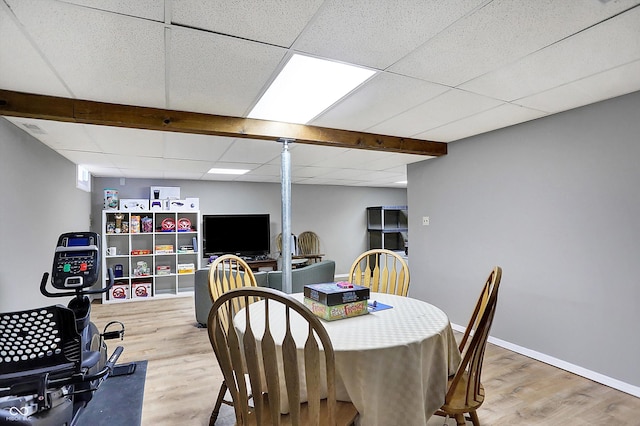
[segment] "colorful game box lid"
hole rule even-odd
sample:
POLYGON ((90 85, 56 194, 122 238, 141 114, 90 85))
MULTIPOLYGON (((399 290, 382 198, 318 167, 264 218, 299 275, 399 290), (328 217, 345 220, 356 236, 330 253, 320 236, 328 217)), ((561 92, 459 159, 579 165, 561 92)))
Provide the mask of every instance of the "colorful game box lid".
POLYGON ((370 291, 368 287, 361 286, 344 282, 338 282, 314 284, 304 285, 304 296, 308 298, 330 306, 360 301, 369 299, 370 291))

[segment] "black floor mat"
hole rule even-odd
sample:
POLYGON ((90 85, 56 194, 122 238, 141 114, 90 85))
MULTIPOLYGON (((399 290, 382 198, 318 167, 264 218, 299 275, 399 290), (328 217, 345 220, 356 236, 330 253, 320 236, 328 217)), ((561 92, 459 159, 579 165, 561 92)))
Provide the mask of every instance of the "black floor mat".
POLYGON ((87 406, 80 415, 77 422, 77 426, 112 426, 116 425, 129 426, 139 426, 141 422, 142 407, 147 365, 147 361, 135 361, 136 368, 134 373, 129 375, 111 376, 104 381, 87 406))

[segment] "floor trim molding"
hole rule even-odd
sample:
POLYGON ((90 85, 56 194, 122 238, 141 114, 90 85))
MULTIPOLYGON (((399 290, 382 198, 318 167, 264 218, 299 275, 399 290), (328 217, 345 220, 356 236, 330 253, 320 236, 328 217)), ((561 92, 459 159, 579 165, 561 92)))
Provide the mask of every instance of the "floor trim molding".
MULTIPOLYGON (((537 360, 564 370, 578 375, 610 387, 640 398, 640 387, 632 385, 627 383, 584 368, 554 357, 490 336, 487 340, 491 343, 520 354, 537 360)), ((465 327, 452 323, 451 325, 454 330, 464 333, 465 327)))

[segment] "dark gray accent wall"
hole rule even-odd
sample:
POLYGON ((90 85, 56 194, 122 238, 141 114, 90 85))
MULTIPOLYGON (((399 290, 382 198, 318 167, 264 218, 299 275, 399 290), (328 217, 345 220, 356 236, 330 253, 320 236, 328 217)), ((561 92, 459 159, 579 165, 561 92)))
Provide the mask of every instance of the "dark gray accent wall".
POLYGON ((640 386, 640 341, 637 337, 637 326, 640 322, 640 91, 632 94, 452 143, 447 156, 410 165, 408 195, 410 210, 410 260, 412 276, 410 296, 426 300, 442 308, 454 323, 465 326, 486 277, 495 264, 504 269, 497 313, 491 334, 497 338, 550 356, 635 386, 640 386), (430 226, 422 226, 422 216, 430 216, 430 226))
POLYGON ((64 303, 65 299, 48 299, 40 294, 39 285, 44 272, 51 272, 54 251, 60 233, 89 230, 90 194, 76 188, 76 166, 71 162, 0 116, 0 312, 6 312, 64 303))

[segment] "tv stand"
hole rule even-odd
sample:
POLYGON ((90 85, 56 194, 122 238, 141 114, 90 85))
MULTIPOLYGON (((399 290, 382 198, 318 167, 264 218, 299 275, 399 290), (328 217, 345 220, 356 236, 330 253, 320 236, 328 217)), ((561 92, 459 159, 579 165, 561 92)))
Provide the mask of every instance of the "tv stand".
POLYGON ((269 258, 264 258, 259 260, 253 260, 245 259, 246 263, 248 264, 252 271, 256 272, 260 270, 260 268, 266 268, 271 267, 273 271, 277 271, 277 260, 269 258))

